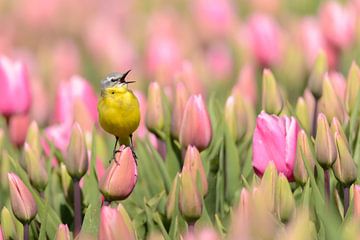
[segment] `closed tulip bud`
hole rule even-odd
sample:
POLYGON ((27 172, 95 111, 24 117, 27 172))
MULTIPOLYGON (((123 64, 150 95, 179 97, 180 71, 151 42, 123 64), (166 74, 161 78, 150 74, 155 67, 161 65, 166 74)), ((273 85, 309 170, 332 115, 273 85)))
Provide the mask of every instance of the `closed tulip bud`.
POLYGON ((202 213, 202 198, 200 193, 195 182, 194 182, 190 173, 188 172, 183 172, 180 177, 180 181, 179 202, 179 208, 181 213, 185 220, 189 223, 194 223, 201 217, 202 213))
POLYGON ((149 84, 148 93, 148 102, 146 116, 146 127, 152 132, 156 134, 160 131, 164 130, 165 122, 165 118, 163 96, 160 86, 157 82, 153 82, 149 84))
POLYGON ((337 157, 335 162, 333 166, 332 166, 334 173, 335 176, 338 180, 340 182, 344 185, 347 186, 351 185, 356 179, 357 177, 357 167, 349 151, 347 143, 337 131, 335 134, 335 140, 337 151, 337 157))
POLYGON ((230 133, 233 137, 235 141, 238 141, 242 139, 246 133, 248 129, 247 128, 247 123, 248 119, 246 107, 244 100, 240 94, 238 93, 232 93, 235 95, 229 96, 227 100, 225 106, 225 120, 229 129, 230 133))
POLYGON ((200 154, 196 147, 192 146, 188 146, 185 156, 184 164, 183 165, 182 172, 187 171, 191 174, 192 177, 194 182, 197 183, 198 176, 200 177, 201 183, 201 188, 202 196, 206 196, 206 195, 208 191, 208 184, 206 175, 200 154))
POLYGON ((27 172, 29 176, 31 184, 39 191, 43 191, 45 188, 47 184, 48 180, 48 175, 44 165, 45 164, 42 157, 37 155, 36 151, 34 149, 33 150, 29 144, 25 143, 24 148, 24 153, 27 172))
POLYGON ((270 70, 266 69, 265 69, 263 73, 262 95, 262 109, 266 112, 270 114, 274 114, 278 115, 282 110, 284 105, 284 101, 274 76, 270 70))
POLYGON ((26 138, 26 143, 31 146, 32 149, 37 157, 40 157, 42 149, 42 147, 40 141, 40 137, 39 128, 36 122, 34 121, 32 122, 31 122, 30 126, 29 126, 26 138))
POLYGON ((9 210, 5 207, 4 206, 1 212, 1 219, 3 235, 4 239, 17 239, 16 232, 15 223, 13 218, 9 210))
POLYGON ((315 141, 315 148, 316 156, 317 160, 322 167, 322 168, 326 169, 330 168, 336 159, 337 152, 336 151, 336 146, 326 118, 324 114, 320 113, 318 116, 317 121, 317 129, 315 141))
POLYGON ((171 219, 177 206, 178 201, 179 183, 178 185, 179 179, 179 172, 174 179, 172 185, 171 189, 168 196, 166 204, 166 217, 169 219, 171 219))
POLYGON ((353 190, 353 198, 354 212, 354 216, 358 218, 360 217, 360 185, 354 185, 353 190))
POLYGON ((201 95, 192 95, 187 102, 181 126, 180 135, 180 142, 184 148, 190 145, 194 146, 200 151, 206 149, 209 145, 211 141, 212 135, 212 131, 210 119, 209 115, 201 95))
POLYGON ((277 180, 276 187, 276 199, 275 197, 276 208, 278 216, 282 222, 287 222, 291 217, 295 209, 295 200, 291 190, 290 185, 287 179, 281 172, 277 180))
POLYGON ((68 172, 67 173, 66 166, 62 163, 61 162, 59 169, 59 173, 61 181, 61 186, 63 191, 66 198, 71 199, 72 199, 73 189, 73 183, 71 177, 68 172))
POLYGON ((19 115, 15 115, 10 118, 9 129, 9 133, 11 142, 16 146, 19 148, 24 144, 26 137, 28 127, 30 123, 30 118, 28 114, 23 114, 19 115))
POLYGON ((309 110, 307 105, 303 97, 299 97, 297 101, 296 108, 296 116, 301 126, 306 132, 307 133, 311 133, 311 125, 312 123, 309 114, 309 110))
POLYGON ((128 224, 124 218, 123 214, 117 209, 106 206, 101 207, 100 218, 100 223, 98 235, 98 239, 101 240, 113 240, 121 238, 122 239, 135 240, 136 238, 135 234, 132 228, 128 224))
POLYGON ((235 141, 237 138, 237 127, 238 123, 236 117, 236 111, 235 100, 234 96, 229 96, 225 104, 225 121, 229 131, 235 141))
POLYGON ((264 203, 269 211, 274 212, 275 208, 275 188, 278 176, 277 170, 275 164, 272 162, 270 162, 267 167, 263 176, 261 180, 261 186, 260 184, 261 189, 261 193, 265 199, 267 199, 266 203, 265 201, 264 203))
POLYGON ((349 115, 351 114, 354 108, 356 103, 356 99, 360 89, 360 70, 356 62, 353 62, 350 68, 347 79, 347 85, 346 90, 345 101, 346 109, 349 115))
POLYGON ((350 149, 350 146, 344 131, 341 125, 341 124, 337 118, 333 118, 331 122, 331 126, 330 127, 333 135, 334 137, 336 132, 337 132, 345 142, 348 148, 350 149))
POLYGON ((104 175, 101 179, 99 183, 99 188, 105 199, 109 201, 126 199, 131 193, 136 185, 137 179, 137 168, 135 159, 130 148, 128 147, 119 152, 115 155, 115 159, 110 165, 107 169, 104 175))
POLYGON ((79 124, 75 123, 72 128, 72 130, 69 144, 68 144, 66 157, 64 158, 64 162, 66 166, 67 170, 72 177, 76 179, 80 179, 84 175, 88 169, 88 154, 84 134, 79 124))
POLYGON ((323 84, 323 89, 322 96, 319 103, 319 111, 324 113, 327 118, 328 122, 331 122, 334 117, 336 117, 340 122, 344 122, 345 118, 345 111, 343 103, 341 102, 336 93, 327 75, 324 77, 323 84))
POLYGON ((322 96, 323 86, 323 75, 327 72, 328 68, 328 64, 326 55, 324 51, 320 51, 317 56, 308 82, 308 86, 310 90, 316 99, 318 99, 322 96))
POLYGON ((20 222, 24 223, 28 223, 36 216, 37 212, 37 206, 33 197, 31 193, 19 177, 13 173, 8 173, 8 177, 10 193, 10 200, 13 212, 15 216, 20 222))
POLYGON ((56 235, 55 240, 71 240, 71 238, 68 226, 66 225, 68 224, 60 224, 58 227, 58 229, 56 235))
POLYGON ((315 160, 313 154, 311 150, 309 141, 307 136, 304 130, 301 130, 298 134, 297 146, 296 155, 296 159, 294 169, 294 180, 301 185, 305 185, 308 179, 308 175, 307 170, 305 165, 305 161, 312 171, 314 170, 315 164, 315 160))
POLYGON ((176 85, 175 99, 175 103, 174 108, 172 113, 171 130, 171 134, 173 138, 178 139, 179 137, 181 125, 184 113, 185 108, 189 95, 187 90, 185 86, 182 82, 178 82, 176 85))

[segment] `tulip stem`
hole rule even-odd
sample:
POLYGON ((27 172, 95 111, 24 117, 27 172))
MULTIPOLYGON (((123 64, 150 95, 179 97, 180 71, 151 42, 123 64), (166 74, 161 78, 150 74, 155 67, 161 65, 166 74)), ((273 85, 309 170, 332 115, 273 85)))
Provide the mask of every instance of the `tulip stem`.
POLYGON ((28 240, 29 238, 29 223, 25 223, 24 226, 24 240, 28 240))
POLYGON ((349 187, 344 187, 343 192, 344 190, 344 218, 346 215, 347 211, 349 207, 349 187))
POLYGON ((74 236, 77 236, 80 231, 82 222, 81 202, 81 192, 78 179, 74 179, 73 181, 74 193, 74 236))
POLYGON ((195 229, 195 222, 190 222, 192 223, 188 223, 188 233, 193 234, 195 229))
POLYGON ((327 169, 325 170, 324 171, 324 178, 325 194, 325 198, 327 203, 331 202, 330 201, 330 179, 329 170, 327 169))
POLYGON ((315 139, 316 133, 317 123, 317 119, 318 105, 318 101, 319 100, 315 99, 314 109, 312 123, 312 135, 315 139))

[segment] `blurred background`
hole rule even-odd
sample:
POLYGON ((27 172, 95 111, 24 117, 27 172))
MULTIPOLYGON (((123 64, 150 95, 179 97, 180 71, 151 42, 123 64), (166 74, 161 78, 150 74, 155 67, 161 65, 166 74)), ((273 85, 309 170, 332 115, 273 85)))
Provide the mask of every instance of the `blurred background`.
MULTIPOLYGON (((360 42, 359 21, 360 1, 308 1, 296 0, 292 1, 272 0, 230 1, 232 0, 154 1, 109 0, 105 2, 92 0, 75 1, 65 0, 15 0, 1 0, 0 5, 0 53, 14 59, 25 61, 30 75, 33 96, 32 115, 42 126, 54 121, 53 111, 56 95, 56 90, 62 81, 67 81, 75 74, 89 80, 98 93, 101 79, 110 72, 132 70, 130 78, 138 82, 132 87, 144 93, 150 81, 158 81, 166 90, 167 95, 171 98, 172 86, 175 81, 183 80, 192 93, 201 92, 206 95, 210 92, 218 90, 220 99, 228 94, 230 89, 241 77, 259 79, 259 74, 263 68, 270 68, 292 101, 302 93, 306 83, 309 71, 319 50, 325 51, 332 70, 341 72, 350 66, 352 59, 359 59, 359 48, 360 42)), ((242 89, 249 85, 245 80, 242 89)), ((249 96, 253 90, 247 91, 249 96)), ((248 98, 256 99, 255 95, 248 98)))

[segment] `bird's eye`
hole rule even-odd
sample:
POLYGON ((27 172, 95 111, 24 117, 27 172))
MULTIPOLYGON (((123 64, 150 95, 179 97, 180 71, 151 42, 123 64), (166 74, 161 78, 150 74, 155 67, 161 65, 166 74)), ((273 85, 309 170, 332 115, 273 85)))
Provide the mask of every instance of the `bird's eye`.
POLYGON ((112 78, 111 81, 112 82, 116 82, 118 80, 116 78, 112 78))
POLYGON ((112 91, 111 94, 114 94, 114 91, 112 91))

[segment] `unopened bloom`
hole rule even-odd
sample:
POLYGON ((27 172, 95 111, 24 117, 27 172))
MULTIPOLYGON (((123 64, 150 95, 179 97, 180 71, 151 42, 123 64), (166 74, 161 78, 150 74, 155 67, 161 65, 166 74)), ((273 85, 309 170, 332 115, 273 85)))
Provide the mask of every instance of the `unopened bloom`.
POLYGON ((148 129, 152 132, 156 134, 159 132, 163 131, 165 126, 165 108, 163 100, 163 94, 159 84, 157 82, 153 82, 149 84, 148 93, 148 103, 146 115, 146 125, 148 129))
MULTIPOLYGON (((15 222, 9 210, 5 207, 3 207, 1 211, 1 215, 2 233, 5 239, 17 239, 15 226, 15 222)), ((0 233, 0 240, 1 238, 1 231, 0 233)))
POLYGON ((275 206, 277 213, 278 216, 282 222, 287 222, 291 217, 295 209, 295 200, 288 181, 285 176, 281 173, 277 179, 275 194, 275 206))
POLYGON ((256 105, 257 99, 257 87, 255 67, 253 65, 247 64, 242 67, 239 73, 238 79, 236 84, 232 90, 232 94, 236 93, 234 92, 239 92, 239 93, 244 99, 245 100, 249 102, 254 106, 256 105))
POLYGON ((354 109, 356 102, 357 96, 359 92, 360 88, 360 70, 358 66, 355 62, 353 62, 350 68, 347 79, 347 86, 346 90, 345 101, 346 109, 349 114, 351 114, 354 109))
POLYGON ((202 97, 201 95, 192 95, 187 102, 182 122, 180 133, 180 142, 184 148, 185 147, 192 145, 196 147, 201 151, 208 147, 211 141, 212 135, 212 131, 210 119, 209 115, 202 97))
POLYGON ((56 232, 55 240, 69 240, 71 239, 69 229, 67 225, 68 224, 60 224, 58 227, 57 234, 56 232))
POLYGON ((173 137, 178 139, 179 137, 180 130, 183 117, 185 108, 189 95, 187 90, 185 86, 182 82, 178 82, 176 85, 175 92, 175 100, 172 113, 171 130, 171 134, 173 137))
POLYGON ((99 188, 105 199, 109 201, 126 199, 131 193, 136 185, 137 179, 137 168, 135 159, 130 148, 128 147, 122 149, 121 152, 116 153, 115 158, 110 165, 101 179, 99 183, 99 188))
POLYGON ((248 128, 248 115, 245 103, 243 97, 237 92, 236 92, 226 100, 224 112, 225 116, 225 121, 231 134, 235 141, 240 141, 245 135, 249 129, 248 128))
POLYGON ((24 156, 26 165, 26 169, 31 183, 37 190, 42 191, 44 190, 48 182, 48 174, 45 167, 45 163, 43 157, 34 150, 29 144, 25 143, 24 148, 24 156))
POLYGON ((299 97, 297 101, 296 107, 295 112, 296 110, 296 116, 302 128, 308 133, 312 132, 311 131, 311 124, 312 119, 310 119, 308 106, 307 105, 303 97, 299 97))
POLYGON ((20 147, 24 144, 26 137, 26 136, 30 122, 30 118, 28 114, 22 114, 20 115, 16 115, 10 118, 9 128, 10 134, 10 139, 11 141, 15 146, 20 147))
POLYGON ((35 201, 31 193, 22 181, 16 174, 12 173, 8 173, 8 177, 10 193, 10 199, 13 212, 17 219, 23 223, 27 223, 31 221, 35 217, 37 213, 37 206, 35 201))
POLYGON ((175 209, 177 209, 179 207, 175 204, 178 202, 177 197, 178 199, 179 185, 179 174, 178 172, 174 179, 169 193, 168 196, 166 204, 166 217, 170 220, 173 216, 175 209))
POLYGON ((275 78, 270 70, 266 69, 265 69, 263 73, 262 96, 262 107, 264 111, 270 114, 276 114, 276 115, 280 114, 281 110, 282 110, 284 105, 284 101, 279 88, 276 82, 275 78))
POLYGON ((102 206, 100 214, 100 223, 98 235, 98 240, 113 240, 121 238, 121 239, 136 240, 135 234, 129 221, 129 218, 125 210, 122 206, 117 209, 106 206, 102 206))
POLYGON ((69 173, 73 178, 79 179, 85 174, 88 169, 88 154, 84 134, 79 124, 75 123, 72 128, 72 130, 69 145, 68 143, 67 151, 66 155, 64 159, 64 162, 69 173))
POLYGON ((23 114, 28 113, 31 103, 31 94, 28 74, 25 66, 23 62, 17 61, 13 61, 4 56, 0 56, 0 86, 1 84, 0 93, 1 98, 0 105, 0 114, 4 115, 5 117, 9 117, 13 115, 22 113, 23 114))
POLYGON ((270 162, 274 163, 278 171, 284 174, 290 181, 293 180, 293 170, 295 162, 296 154, 297 137, 299 130, 299 126, 295 118, 284 116, 280 117, 262 112, 257 118, 256 122, 256 126, 253 138, 253 166, 256 172, 261 175, 264 173, 267 166, 270 162))
POLYGON ((188 146, 185 156, 184 162, 182 170, 182 173, 186 171, 190 173, 195 183, 198 181, 198 177, 199 175, 202 186, 201 193, 202 191, 202 196, 206 195, 208 191, 208 184, 206 175, 200 154, 196 147, 192 146, 188 146))
POLYGON ((308 83, 308 87, 316 99, 318 99, 322 96, 323 84, 323 78, 328 69, 328 61, 324 51, 319 51, 319 52, 316 58, 310 75, 308 83))

